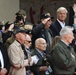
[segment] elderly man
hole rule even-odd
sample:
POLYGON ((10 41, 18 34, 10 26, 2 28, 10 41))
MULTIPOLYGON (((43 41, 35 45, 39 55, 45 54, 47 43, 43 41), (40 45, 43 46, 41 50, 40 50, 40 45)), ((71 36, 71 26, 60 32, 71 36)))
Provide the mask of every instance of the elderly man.
POLYGON ((73 46, 68 45, 73 42, 71 41, 74 39, 73 32, 73 28, 68 26, 65 26, 65 27, 61 29, 60 34, 61 40, 59 40, 52 50, 51 53, 53 61, 54 62, 53 67, 55 75, 70 75, 74 74, 74 72, 76 65, 76 55, 72 47, 73 46))
POLYGON ((26 33, 25 44, 24 43, 26 50, 29 50, 30 52, 30 48, 32 44, 31 41, 31 37, 27 34, 26 33))
MULTIPOLYGON (((50 66, 51 62, 50 64, 50 61, 49 62, 48 60, 47 56, 44 52, 46 49, 47 44, 45 40, 46 39, 41 38, 37 38, 39 39, 36 39, 35 44, 35 48, 32 52, 32 55, 35 55, 39 61, 31 67, 31 71, 33 71, 34 75, 52 75, 52 70, 50 66)), ((51 60, 51 58, 49 59, 49 60, 51 60)), ((50 56, 49 55, 49 57, 50 57, 50 56)))
MULTIPOLYGON (((25 67, 29 65, 30 61, 30 58, 26 59, 24 59, 25 55, 24 56, 25 51, 24 51, 23 47, 22 47, 25 42, 26 34, 24 30, 18 29, 20 30, 17 30, 16 34, 15 32, 15 41, 10 45, 8 49, 8 53, 11 65, 11 66, 10 70, 9 75, 26 75, 26 69, 25 71, 26 68, 25 67)), ((27 56, 27 55, 26 54, 26 56, 27 56)))
POLYGON ((57 34, 58 36, 60 31, 66 24, 65 21, 66 20, 68 11, 67 10, 65 7, 61 7, 57 9, 57 20, 51 24, 50 28, 52 31, 54 38, 57 34))
MULTIPOLYGON (((31 49, 30 51, 31 43, 31 37, 27 34, 26 33, 25 44, 24 42, 26 53, 27 51, 28 57, 31 57, 31 49)), ((27 66, 26 69, 26 75, 33 75, 33 74, 30 69, 30 66, 27 66)), ((32 64, 33 64, 33 63, 32 62, 32 64)))
POLYGON ((51 30, 49 28, 52 22, 51 17, 48 13, 43 13, 40 18, 41 22, 40 24, 33 28, 33 32, 32 30, 33 36, 32 35, 33 45, 36 39, 41 37, 45 39, 47 43, 47 45, 46 52, 49 53, 50 49, 50 44, 51 46, 53 36, 51 30))

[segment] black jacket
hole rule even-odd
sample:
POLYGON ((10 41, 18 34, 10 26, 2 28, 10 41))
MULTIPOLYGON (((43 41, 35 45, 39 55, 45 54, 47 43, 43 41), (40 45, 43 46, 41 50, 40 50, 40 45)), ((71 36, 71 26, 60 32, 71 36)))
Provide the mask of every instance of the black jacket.
MULTIPOLYGON (((48 44, 49 42, 47 38, 49 38, 46 34, 46 30, 49 30, 48 31, 53 39, 53 35, 52 32, 49 28, 47 29, 46 28, 45 30, 44 25, 45 24, 41 23, 40 24, 33 28, 32 34, 33 32, 32 41, 33 46, 34 48, 35 40, 38 38, 44 38, 48 44)), ((47 49, 47 53, 48 53, 50 48, 50 44, 49 44, 47 49)))

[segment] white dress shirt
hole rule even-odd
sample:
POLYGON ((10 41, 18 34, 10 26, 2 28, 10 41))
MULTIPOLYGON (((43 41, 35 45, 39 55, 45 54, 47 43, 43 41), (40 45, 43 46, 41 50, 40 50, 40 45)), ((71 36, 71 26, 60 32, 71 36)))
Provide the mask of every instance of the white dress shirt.
POLYGON ((65 27, 65 21, 64 23, 60 21, 57 19, 57 20, 60 24, 62 28, 65 27))

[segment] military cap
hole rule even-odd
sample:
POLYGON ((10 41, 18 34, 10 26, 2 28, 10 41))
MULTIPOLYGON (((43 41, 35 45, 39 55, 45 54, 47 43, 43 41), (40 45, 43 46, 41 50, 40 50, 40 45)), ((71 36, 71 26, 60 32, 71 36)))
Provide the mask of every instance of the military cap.
POLYGON ((42 19, 51 18, 50 14, 46 13, 42 13, 44 14, 41 14, 40 19, 42 19))
POLYGON ((19 33, 19 32, 22 33, 26 33, 26 30, 22 29, 20 29, 20 28, 16 30, 12 33, 15 35, 19 33))

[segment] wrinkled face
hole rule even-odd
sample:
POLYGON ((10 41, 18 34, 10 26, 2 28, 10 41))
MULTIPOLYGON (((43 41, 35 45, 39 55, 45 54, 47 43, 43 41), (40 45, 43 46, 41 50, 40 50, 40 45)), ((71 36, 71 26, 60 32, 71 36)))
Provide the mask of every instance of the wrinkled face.
POLYGON ((68 33, 70 34, 66 34, 66 40, 68 44, 72 43, 72 42, 74 38, 74 37, 73 33, 68 33))
POLYGON ((25 42, 29 49, 30 46, 31 48, 31 43, 32 45, 31 40, 26 40, 25 42))
POLYGON ((31 46, 32 42, 31 43, 31 38, 29 38, 25 40, 25 45, 29 48, 31 46))
POLYGON ((63 10, 57 13, 57 18, 62 22, 64 22, 67 16, 67 14, 65 10, 63 10))
POLYGON ((46 47, 47 45, 45 40, 41 40, 41 41, 38 46, 38 49, 41 51, 45 51, 46 49, 46 47))
POLYGON ((26 36, 26 34, 24 33, 20 33, 20 32, 16 34, 16 40, 17 40, 22 44, 24 44, 26 36))

